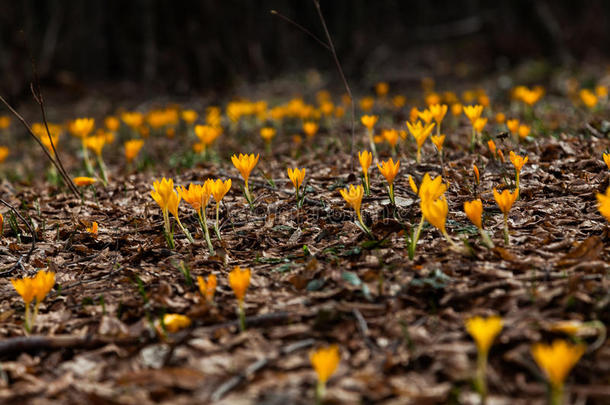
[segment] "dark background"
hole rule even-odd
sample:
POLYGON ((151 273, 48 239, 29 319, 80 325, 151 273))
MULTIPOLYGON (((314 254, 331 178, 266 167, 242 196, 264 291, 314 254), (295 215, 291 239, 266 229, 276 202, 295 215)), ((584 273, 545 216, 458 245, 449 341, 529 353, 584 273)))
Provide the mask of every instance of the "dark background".
MULTIPOLYGON (((47 86, 90 86, 102 83, 130 82, 170 93, 183 94, 212 90, 222 90, 244 81, 268 80, 284 74, 314 68, 324 71, 334 68, 328 52, 296 28, 270 13, 273 8, 322 36, 320 21, 311 0, 206 0, 193 1, 147 0, 0 0, 0 92, 14 99, 27 96, 31 72, 30 56, 34 57, 42 83, 47 86)), ((388 77, 392 80, 408 79, 413 71, 428 71, 451 74, 454 66, 465 61, 475 66, 474 74, 517 64, 526 59, 545 59, 554 64, 577 65, 589 61, 604 61, 610 48, 610 1, 451 0, 447 1, 416 0, 321 0, 322 8, 348 77, 352 80, 388 77)))

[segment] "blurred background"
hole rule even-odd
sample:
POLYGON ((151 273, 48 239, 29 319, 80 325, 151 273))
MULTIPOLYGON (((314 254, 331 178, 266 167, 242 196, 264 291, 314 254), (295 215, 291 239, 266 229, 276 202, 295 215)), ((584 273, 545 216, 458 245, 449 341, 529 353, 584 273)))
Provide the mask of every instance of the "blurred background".
MULTIPOLYGON (((335 67, 327 51, 296 27, 269 13, 273 8, 323 38, 323 31, 311 0, 209 0, 187 1, 155 0, 0 0, 0 92, 14 102, 30 97, 31 57, 35 60, 41 83, 48 88, 59 87, 79 93, 91 88, 114 89, 113 85, 122 84, 126 91, 183 95, 225 91, 242 83, 266 81, 312 69, 328 73, 335 67)), ((490 1, 476 0, 321 0, 321 6, 349 80, 365 86, 382 79, 396 84, 419 80, 424 75, 465 78, 514 68, 529 60, 539 61, 543 72, 555 66, 569 67, 605 64, 610 48, 610 0, 567 0, 563 1, 503 0, 490 1)))

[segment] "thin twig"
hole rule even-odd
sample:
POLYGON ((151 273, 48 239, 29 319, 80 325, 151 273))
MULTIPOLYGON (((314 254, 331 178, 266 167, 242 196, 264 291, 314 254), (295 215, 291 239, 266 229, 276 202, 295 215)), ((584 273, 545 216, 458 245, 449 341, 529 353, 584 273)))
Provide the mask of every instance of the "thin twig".
POLYGON ((77 196, 80 194, 64 167, 60 157, 57 151, 49 129, 44 106, 44 100, 40 88, 36 65, 32 57, 33 82, 30 85, 31 92, 35 100, 39 105, 41 110, 42 118, 47 134, 50 143, 54 154, 54 159, 58 165, 56 165, 71 191, 77 196))
MULTIPOLYGON (((30 233, 32 238, 30 250, 28 252, 25 257, 26 264, 29 260, 29 259, 35 248, 36 242, 36 236, 35 232, 29 222, 20 214, 18 210, 14 208, 11 204, 0 198, 0 203, 4 205, 10 209, 24 222, 30 233)), ((9 269, 1 273, 0 272, 0 276, 3 276, 12 272, 16 268, 20 266, 23 258, 23 254, 16 263, 9 269)))
POLYGON ((351 164, 351 170, 354 171, 354 153, 355 131, 355 108, 352 93, 345 76, 339 60, 331 37, 321 10, 319 0, 312 0, 315 6, 325 32, 326 37, 337 68, 350 99, 351 109, 351 144, 350 148, 351 164))
POLYGON ((332 52, 330 46, 324 42, 314 34, 310 31, 304 27, 293 20, 287 17, 275 10, 270 10, 271 14, 276 15, 289 23, 293 25, 303 32, 308 35, 326 49, 332 52))
POLYGON ((213 393, 211 397, 211 401, 218 401, 232 390, 236 388, 245 381, 250 378, 256 373, 280 357, 314 345, 315 339, 309 338, 284 346, 276 353, 270 356, 262 358, 252 363, 242 372, 237 375, 232 377, 217 388, 213 393))
POLYGON ((74 348, 92 348, 102 346, 106 344, 125 345, 130 345, 139 343, 145 340, 142 336, 121 338, 111 338, 99 336, 58 335, 54 336, 30 335, 32 336, 22 336, 3 339, 0 343, 0 357, 8 355, 16 355, 23 352, 31 352, 39 350, 51 349, 74 348))
POLYGON ((351 170, 354 171, 354 166, 355 162, 354 155, 355 129, 355 106, 351 90, 345 76, 339 60, 333 43, 319 4, 319 0, 313 0, 315 6, 325 32, 327 43, 325 43, 306 28, 285 16, 275 10, 270 10, 271 14, 276 15, 286 21, 293 25, 303 32, 311 37, 331 53, 346 90, 350 99, 351 109, 351 144, 350 148, 351 164, 351 170))
MULTIPOLYGON (((65 174, 61 170, 57 162, 53 158, 37 136, 36 136, 27 122, 1 95, 0 100, 9 110, 22 124, 26 129, 28 133, 32 136, 42 149, 50 162, 55 166, 66 182, 67 184, 71 184, 71 179, 65 179, 65 174)), ((77 190, 70 188, 70 190, 75 196, 80 199, 80 196, 77 190)))

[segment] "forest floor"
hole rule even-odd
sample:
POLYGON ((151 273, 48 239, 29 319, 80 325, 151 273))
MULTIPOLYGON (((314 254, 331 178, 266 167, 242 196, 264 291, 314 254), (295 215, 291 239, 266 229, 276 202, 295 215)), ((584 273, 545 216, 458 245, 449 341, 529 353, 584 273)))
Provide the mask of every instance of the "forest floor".
MULTIPOLYGON (((601 155, 610 148, 608 103, 593 112, 575 106, 566 96, 550 88, 534 109, 531 135, 521 143, 507 135, 490 110, 527 120, 508 98, 491 96, 483 144, 469 151, 470 123, 449 113, 445 119, 444 172, 432 143, 424 144, 422 164, 415 163, 412 138, 399 143, 400 171, 395 181, 396 207, 390 206, 385 181, 373 163, 371 167, 371 197, 363 197, 362 213, 375 238, 370 238, 356 225, 354 212, 344 201, 338 190, 361 181, 358 160, 349 156, 349 112, 335 125, 323 125, 313 139, 294 145, 291 130, 280 130, 267 154, 258 134, 259 124, 246 125, 234 135, 227 126, 210 160, 199 159, 189 150, 193 141, 187 134, 148 137, 136 171, 125 168, 118 140, 105 148, 110 182, 85 189, 82 199, 45 181, 42 153, 13 121, 14 153, 4 164, 0 195, 36 228, 36 240, 30 257, 31 235, 19 219, 10 227, 11 210, 3 206, 4 234, 0 239, 0 403, 179 404, 206 403, 313 404, 316 379, 308 354, 317 347, 336 342, 342 358, 327 386, 326 404, 473 404, 480 403, 472 382, 477 350, 463 323, 473 315, 501 315, 505 326, 490 350, 488 372, 489 404, 545 404, 546 383, 531 354, 531 344, 556 338, 575 339, 554 328, 556 322, 570 320, 610 324, 609 234, 607 221, 598 213, 596 193, 605 193, 610 175, 601 155), (221 240, 211 234, 216 254, 211 256, 192 210, 183 200, 180 210, 182 222, 196 237, 192 245, 176 227, 176 248, 169 249, 163 235, 162 212, 150 195, 153 180, 170 176, 178 186, 211 178, 232 179, 233 186, 221 205, 221 240), (408 174, 419 184, 424 174, 443 175, 449 207, 447 231, 456 242, 468 241, 469 254, 454 252, 436 228, 426 223, 413 260, 409 260, 405 235, 421 220, 419 201, 409 186, 408 174), (33 274, 42 267, 56 272, 56 285, 43 302, 31 335, 24 333, 24 304, 8 280, 33 274), (512 184, 513 169, 507 154, 512 150, 529 158, 521 172, 520 196, 509 213, 510 246, 503 242, 503 217, 494 200, 492 188, 512 184), (247 331, 239 332, 235 298, 226 277, 235 265, 253 270, 245 300, 247 331), (249 183, 255 199, 252 211, 240 191, 243 181, 229 158, 234 152, 262 154, 249 183), (477 198, 484 202, 483 222, 497 247, 487 250, 463 210, 463 202, 477 198), (219 280, 213 306, 208 304, 180 269, 188 268, 192 277, 215 274, 219 280), (191 325, 174 333, 163 333, 153 326, 166 312, 188 315, 191 325), (296 208, 293 186, 286 175, 286 167, 306 167, 303 208, 296 208), (506 157, 505 163, 491 156, 486 140, 493 139, 506 157), (95 220, 100 226, 96 236, 85 230, 95 220), (480 183, 476 185, 472 165, 480 169, 480 183)), ((569 403, 601 404, 610 402, 610 345, 599 328, 583 327, 577 338, 589 347, 568 378, 569 403)), ((412 100, 401 111, 374 109, 381 117, 378 127, 405 129, 412 100)), ((66 139, 60 155, 71 174, 81 170, 77 142, 66 139)), ((358 112, 356 151, 367 145, 358 112)), ((380 158, 391 157, 389 148, 379 143, 380 158)), ((89 112, 101 121, 104 113, 89 112)))

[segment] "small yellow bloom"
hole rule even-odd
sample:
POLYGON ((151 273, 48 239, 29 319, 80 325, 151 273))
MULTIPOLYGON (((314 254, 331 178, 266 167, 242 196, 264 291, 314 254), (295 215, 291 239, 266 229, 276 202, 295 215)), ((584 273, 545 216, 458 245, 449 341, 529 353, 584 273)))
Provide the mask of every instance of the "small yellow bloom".
POLYGON ((426 94, 425 98, 424 98, 426 105, 431 106, 429 105, 439 104, 441 101, 441 97, 438 93, 434 92, 429 92, 431 93, 426 94))
POLYGON ((423 217, 432 225, 438 229, 441 233, 446 234, 445 224, 448 211, 448 204, 445 198, 442 196, 437 199, 433 200, 421 200, 420 206, 422 213, 423 217))
POLYGON ((605 86, 601 85, 597 85, 595 88, 595 93, 598 98, 607 98, 608 94, 608 88, 605 86))
POLYGON ((378 82, 375 86, 375 90, 378 97, 384 97, 388 94, 389 90, 389 86, 387 82, 378 82))
POLYGON ((518 134, 521 139, 525 139, 530 133, 531 131, 531 127, 525 124, 523 124, 519 126, 518 130, 518 134))
POLYGON ((395 129, 384 129, 382 132, 382 137, 387 141, 389 145, 393 148, 396 146, 398 139, 398 131, 395 129))
POLYGON ((508 214, 512 206, 518 197, 519 191, 517 188, 512 194, 507 188, 501 194, 497 192, 496 188, 493 189, 494 197, 495 201, 505 216, 508 214))
POLYGON ((528 160, 528 156, 523 157, 514 153, 513 151, 510 151, 509 155, 511 163, 514 165, 516 172, 520 172, 523 166, 528 160))
POLYGON ((105 134, 103 135, 97 135, 85 138, 85 146, 93 151, 97 156, 101 156, 102 154, 103 147, 105 146, 106 142, 106 138, 105 134))
POLYGON ((497 150, 497 153, 502 163, 506 162, 505 161, 505 159, 502 151, 501 150, 497 150))
POLYGON ((475 122, 480 118, 483 110, 483 106, 481 105, 471 105, 467 106, 464 106, 463 109, 464 114, 467 116, 473 126, 474 126, 475 122))
POLYGON ((481 199, 477 199, 472 201, 466 201, 464 204, 464 210, 466 214, 469 219, 477 228, 482 229, 482 213, 483 209, 481 199))
POLYGON ((95 120, 92 118, 78 118, 78 119, 71 121, 68 125, 69 132, 74 136, 81 138, 85 138, 93 131, 95 124, 95 120))
POLYGON ((325 384, 336 370, 340 361, 340 355, 338 345, 332 345, 326 348, 322 348, 310 353, 310 360, 313 367, 316 372, 319 383, 325 384))
POLYGON ((520 124, 518 119, 509 119, 506 123, 508 129, 512 134, 516 134, 518 132, 519 124, 520 124))
POLYGON ((518 86, 513 89, 512 95, 514 99, 520 100, 529 105, 532 106, 539 101, 544 94, 544 89, 540 86, 536 86, 535 88, 531 89, 525 86, 518 86))
POLYGON ((1 116, 0 117, 0 130, 3 130, 9 127, 11 122, 11 118, 9 116, 3 115, 1 116))
POLYGON ((450 91, 445 91, 443 94, 443 100, 448 104, 453 104, 458 102, 458 100, 457 96, 454 92, 450 91))
POLYGON ((451 105, 451 112, 453 116, 457 116, 456 117, 461 115, 463 109, 462 104, 458 103, 455 103, 451 105))
POLYGON ((121 113, 121 118, 125 124, 129 126, 132 130, 136 130, 138 128, 142 125, 144 121, 144 117, 142 113, 138 112, 126 112, 122 114, 121 113))
POLYGON ((5 161, 9 154, 9 148, 4 146, 0 146, 0 163, 2 163, 5 161))
POLYGON ((39 270, 34 278, 35 290, 35 296, 38 303, 42 302, 47 295, 51 290, 55 284, 55 273, 51 271, 39 270))
POLYGON ((185 110, 181 112, 181 117, 183 121, 187 124, 192 125, 198 118, 198 114, 196 111, 192 110, 185 110))
POLYGON ((433 117, 438 127, 440 125, 446 114, 448 110, 448 106, 445 104, 432 104, 434 105, 430 105, 429 110, 433 117))
POLYGON ((243 303, 246 291, 250 283, 251 274, 251 270, 248 268, 242 269, 238 266, 235 266, 233 270, 229 274, 229 283, 234 292, 236 297, 240 303, 243 303))
POLYGON ((115 132, 118 131, 118 130, 120 126, 120 122, 118 118, 114 116, 109 116, 104 119, 104 123, 106 127, 109 131, 115 132))
POLYGON ((596 195, 598 202, 598 209, 602 215, 603 216, 610 222, 610 187, 608 187, 605 194, 597 193, 596 195))
POLYGON ((409 114, 409 122, 414 123, 415 123, 418 121, 419 117, 419 111, 416 107, 412 107, 409 114))
MULTIPOLYGON (((372 153, 368 151, 364 151, 362 152, 358 152, 359 161, 361 165, 362 169, 365 179, 369 178, 368 177, 368 171, 370 166, 372 162, 372 153)), ((610 169, 610 165, 609 163, 609 167, 610 169)))
POLYGON ((320 106, 320 109, 323 115, 328 117, 332 115, 333 112, 335 107, 332 101, 323 101, 320 106))
POLYGON ((603 153, 603 159, 606 164, 608 168, 609 170, 610 168, 610 154, 608 153, 603 153))
POLYGON ((253 169, 256 165, 259 159, 259 153, 255 156, 254 154, 244 155, 240 153, 239 156, 232 155, 231 159, 233 164, 240 173, 245 182, 247 188, 247 186, 249 177, 253 169))
POLYGON ((596 106, 598 102, 598 98, 597 97, 591 90, 587 89, 583 89, 579 91, 579 96, 581 100, 584 105, 591 109, 595 107, 596 106))
POLYGON ((345 200, 356 212, 360 219, 360 215, 361 204, 364 192, 363 186, 359 185, 355 187, 353 185, 349 185, 349 189, 341 189, 340 192, 342 196, 345 200))
POLYGON ((477 118, 474 123, 473 125, 474 129, 478 132, 482 132, 487 123, 488 119, 486 118, 477 118))
POLYGON ((491 153, 494 158, 496 155, 496 151, 497 149, 494 141, 493 140, 489 140, 488 142, 488 146, 491 153))
POLYGON ((399 170, 400 162, 398 159, 395 163, 391 157, 388 161, 382 161, 381 166, 378 163, 377 166, 382 175, 386 178, 387 181, 391 186, 399 170))
POLYGON ((191 319, 187 316, 179 314, 175 314, 165 314, 163 320, 164 325, 166 330, 171 333, 174 333, 178 331, 191 325, 191 319))
POLYGON ((81 176, 73 179, 74 184, 80 187, 83 187, 88 186, 94 184, 97 180, 97 179, 90 177, 81 176))
POLYGON ((306 169, 305 168, 301 169, 295 168, 296 169, 288 168, 287 171, 288 176, 292 182, 298 194, 298 191, 304 179, 306 173, 306 169))
POLYGON ((212 181, 208 178, 203 185, 190 183, 188 189, 184 187, 178 187, 178 192, 181 198, 185 200, 197 213, 203 208, 207 207, 211 194, 211 189, 212 181))
MULTIPOLYGON (((426 173, 423 178, 419 188, 419 192, 418 194, 422 202, 425 201, 431 201, 436 200, 442 196, 447 190, 447 185, 444 183, 442 183, 442 177, 438 176, 432 180, 428 172, 426 173)), ((414 183, 410 184, 413 190, 414 183)))
POLYGON ((367 112, 371 111, 373 109, 374 103, 375 101, 373 97, 363 97, 360 101, 360 107, 362 111, 367 112))
POLYGON ((556 387, 561 387, 570 371, 579 360, 584 353, 585 349, 583 345, 573 345, 564 340, 556 340, 550 345, 537 343, 532 346, 532 354, 536 362, 546 375, 550 383, 556 387))
POLYGON ((219 203, 229 191, 231 187, 232 183, 231 178, 223 182, 221 179, 216 179, 213 184, 212 189, 212 194, 216 202, 219 203))
POLYGON ((134 139, 124 142, 124 149, 125 157, 128 163, 130 163, 136 158, 144 144, 144 141, 139 139, 134 139))
POLYGON ((151 196, 157 203, 161 207, 162 211, 167 212, 171 197, 175 193, 173 179, 169 179, 163 178, 160 183, 159 181, 153 181, 153 190, 151 190, 151 196))
POLYGON ((204 146, 207 147, 211 145, 222 133, 222 127, 217 126, 205 125, 196 125, 194 128, 195 134, 204 146))
POLYGON ((319 126, 316 122, 310 121, 308 121, 303 123, 303 130, 307 137, 311 138, 316 135, 317 131, 318 133, 319 126))
POLYGON ((363 115, 361 118, 361 123, 370 131, 372 131, 379 118, 377 115, 363 115))
POLYGON ((415 194, 418 194, 418 188, 414 180, 411 175, 408 175, 408 179, 410 187, 415 194))
POLYGON ((485 318, 478 316, 466 319, 466 328, 468 332, 476 342, 479 352, 486 354, 491 346, 495 337, 499 334, 503 327, 503 320, 498 316, 493 316, 485 318))
POLYGON ((506 120, 506 116, 504 113, 500 112, 498 112, 495 116, 495 120, 497 124, 503 124, 506 120))
POLYGON ((475 179, 477 186, 480 182, 480 173, 478 168, 474 163, 473 166, 473 170, 475 177, 475 179))
POLYGON ((403 108, 406 103, 406 97, 402 95, 397 95, 392 98, 392 105, 397 109, 403 108))
POLYGON ((86 227, 86 231, 94 236, 98 234, 98 223, 95 221, 93 221, 90 227, 86 227))
POLYGON ((199 290, 202 296, 206 298, 206 301, 210 303, 213 302, 215 292, 217 285, 217 278, 213 273, 208 276, 207 283, 202 276, 197 276, 199 290))
POLYGON ((17 292, 22 298, 26 306, 27 307, 33 300, 36 295, 36 285, 33 277, 26 277, 19 279, 10 279, 11 283, 17 292))
POLYGON ((423 120, 426 125, 431 123, 430 122, 434 119, 433 113, 428 109, 426 109, 418 113, 418 117, 422 120, 423 120))
POLYGON ((412 135, 416 141, 418 149, 419 150, 422 146, 427 138, 430 134, 436 123, 432 123, 425 126, 422 125, 421 121, 419 121, 414 125, 409 122, 406 123, 409 130, 412 135))
POLYGON ((260 129, 260 135, 263 139, 265 142, 269 142, 275 137, 276 133, 276 129, 272 127, 264 127, 260 129))
POLYGON ((430 136, 430 138, 432 142, 440 153, 442 151, 445 138, 445 135, 443 134, 439 135, 434 135, 430 136))

